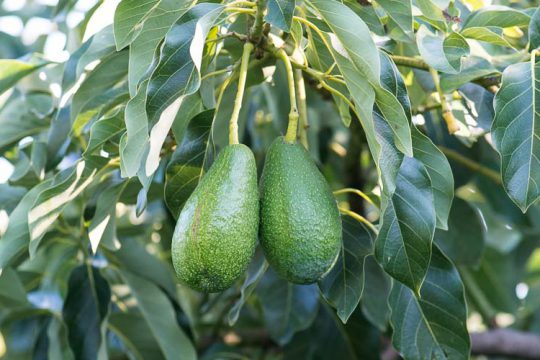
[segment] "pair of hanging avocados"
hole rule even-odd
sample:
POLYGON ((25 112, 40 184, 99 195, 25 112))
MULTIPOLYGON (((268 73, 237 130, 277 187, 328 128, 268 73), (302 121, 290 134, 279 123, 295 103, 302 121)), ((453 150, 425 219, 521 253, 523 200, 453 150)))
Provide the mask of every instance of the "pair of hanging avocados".
POLYGON ((304 147, 297 143, 288 143, 281 137, 275 140, 268 151, 261 179, 260 193, 257 187, 257 173, 254 156, 250 149, 242 144, 229 145, 222 150, 216 160, 186 203, 179 216, 172 242, 172 259, 177 276, 181 282, 196 290, 209 293, 222 291, 230 287, 245 271, 254 253, 260 226, 260 241, 266 257, 278 274, 293 283, 306 284, 315 282, 325 275, 333 266, 341 249, 342 229, 340 216, 335 199, 325 179, 304 147))

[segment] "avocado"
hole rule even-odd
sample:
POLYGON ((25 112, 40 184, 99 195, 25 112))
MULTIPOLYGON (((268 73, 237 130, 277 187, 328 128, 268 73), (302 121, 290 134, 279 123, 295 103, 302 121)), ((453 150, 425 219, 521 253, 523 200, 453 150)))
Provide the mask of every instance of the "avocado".
POLYGON ((304 147, 297 143, 288 143, 281 137, 273 142, 267 153, 260 186, 261 205, 261 244, 267 259, 277 273, 291 282, 299 284, 307 284, 314 283, 326 274, 333 266, 341 249, 342 233, 342 224, 337 204, 327 182, 304 147))
POLYGON ((247 146, 240 144, 232 144, 222 150, 205 176, 186 202, 179 216, 173 236, 172 245, 172 262, 178 278, 181 282, 196 290, 209 293, 222 291, 230 287, 247 268, 254 253, 257 239, 259 218, 259 209, 256 166, 253 154, 247 146))

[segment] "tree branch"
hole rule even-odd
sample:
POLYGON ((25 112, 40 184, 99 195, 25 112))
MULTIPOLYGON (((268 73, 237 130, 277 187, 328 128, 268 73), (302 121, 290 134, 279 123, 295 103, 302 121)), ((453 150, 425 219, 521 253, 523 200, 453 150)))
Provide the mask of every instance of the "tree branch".
MULTIPOLYGON (((397 55, 390 55, 395 64, 399 66, 403 66, 417 69, 425 71, 430 71, 430 66, 424 61, 422 59, 397 55)), ((473 82, 483 87, 487 90, 493 93, 497 92, 497 87, 500 83, 502 77, 498 76, 492 76, 475 80, 473 82)))
POLYGON ((485 355, 492 356, 511 357, 523 359, 540 359, 540 336, 510 329, 496 329, 494 330, 471 334, 472 352, 473 355, 485 355))

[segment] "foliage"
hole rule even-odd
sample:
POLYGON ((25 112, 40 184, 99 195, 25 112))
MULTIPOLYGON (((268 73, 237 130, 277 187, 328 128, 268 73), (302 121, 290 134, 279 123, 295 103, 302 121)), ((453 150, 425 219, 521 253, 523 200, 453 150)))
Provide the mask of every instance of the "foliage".
POLYGON ((540 170, 540 7, 533 0, 312 0, 205 1, 185 0, 121 0, 107 22, 107 2, 61 0, 57 3, 28 1, 21 9, 0 8, 0 25, 4 17, 18 18, 26 28, 22 34, 9 34, 0 26, 0 174, 10 176, 0 187, 0 358, 98 359, 113 358, 148 359, 375 359, 394 348, 405 359, 468 359, 474 346, 468 333, 499 325, 540 334, 539 224, 540 170), (343 237, 340 255, 331 271, 315 285, 295 285, 280 278, 258 249, 246 274, 222 294, 201 294, 177 282, 171 264, 171 240, 177 216, 218 153, 229 143, 229 120, 237 118, 239 140, 253 150, 260 175, 267 149, 275 138, 287 132, 289 109, 299 114, 298 140, 307 148, 334 191, 342 213, 343 237), (239 67, 245 42, 254 43, 247 70, 247 84, 240 110, 234 102, 245 69, 239 67), (31 38, 25 34, 36 17, 50 21, 52 31, 31 38), (64 52, 50 50, 60 33, 66 38, 64 52), (283 62, 284 58, 292 63, 294 82, 283 62))

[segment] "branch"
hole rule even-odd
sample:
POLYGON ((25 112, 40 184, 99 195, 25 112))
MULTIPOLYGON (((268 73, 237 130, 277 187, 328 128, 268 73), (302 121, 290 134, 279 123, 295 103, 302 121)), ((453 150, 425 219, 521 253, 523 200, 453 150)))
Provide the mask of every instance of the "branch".
POLYGON ((525 359, 540 359, 540 336, 534 334, 508 329, 498 329, 479 333, 471 333, 472 351, 472 355, 485 355, 492 356, 511 357, 525 359))
POLYGON ((502 185, 502 181, 500 176, 498 172, 482 165, 462 155, 458 152, 454 150, 441 146, 438 148, 445 154, 447 158, 453 160, 462 165, 487 177, 499 185, 502 185))
MULTIPOLYGON (((425 71, 430 71, 430 66, 424 61, 422 59, 397 55, 390 55, 395 64, 399 66, 403 66, 417 69, 425 71)), ((501 77, 497 75, 475 80, 473 82, 483 87, 487 90, 493 93, 497 92, 497 87, 500 83, 501 77)))

